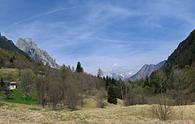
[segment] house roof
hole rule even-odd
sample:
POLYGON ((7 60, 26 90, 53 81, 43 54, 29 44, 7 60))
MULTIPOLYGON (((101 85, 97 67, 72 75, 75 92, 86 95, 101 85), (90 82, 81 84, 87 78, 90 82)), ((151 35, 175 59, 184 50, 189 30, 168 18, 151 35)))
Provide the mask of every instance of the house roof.
POLYGON ((10 82, 10 84, 18 84, 15 82, 10 82))

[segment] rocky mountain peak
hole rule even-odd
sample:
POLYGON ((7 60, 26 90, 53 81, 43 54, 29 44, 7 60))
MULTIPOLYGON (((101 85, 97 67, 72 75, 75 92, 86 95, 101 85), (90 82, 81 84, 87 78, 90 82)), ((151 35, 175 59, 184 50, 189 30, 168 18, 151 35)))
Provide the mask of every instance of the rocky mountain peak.
POLYGON ((51 67, 55 68, 59 68, 59 66, 56 62, 55 59, 54 59, 45 51, 39 48, 37 44, 34 42, 33 41, 31 38, 19 38, 16 43, 16 46, 23 51, 29 55, 32 59, 40 61, 45 65, 47 64, 51 67))
POLYGON ((159 63, 155 65, 156 64, 146 64, 143 66, 142 67, 136 74, 129 78, 129 80, 134 81, 144 79, 152 74, 152 72, 156 71, 157 70, 162 67, 165 63, 167 61, 163 61, 159 63))

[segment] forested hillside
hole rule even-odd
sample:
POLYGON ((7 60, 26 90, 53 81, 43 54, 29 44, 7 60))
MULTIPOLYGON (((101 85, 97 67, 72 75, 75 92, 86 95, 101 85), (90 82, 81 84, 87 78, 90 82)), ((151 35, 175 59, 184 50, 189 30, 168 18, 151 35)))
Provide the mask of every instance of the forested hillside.
POLYGON ((193 61, 195 60, 195 30, 193 30, 187 38, 179 44, 178 48, 170 55, 168 59, 166 64, 168 65, 165 65, 169 67, 174 65, 179 67, 182 68, 186 66, 187 65, 191 66, 193 61))
POLYGON ((28 55, 16 47, 12 41, 7 39, 6 37, 0 35, 0 67, 11 67, 22 68, 29 67, 33 65, 34 65, 33 62, 28 55))
POLYGON ((5 36, 1 36, 1 33, 0 35, 0 48, 8 51, 17 53, 22 55, 28 58, 29 58, 28 55, 21 50, 16 47, 13 42, 14 41, 8 40, 5 36))
POLYGON ((153 72, 150 76, 140 80, 124 82, 125 81, 119 81, 116 86, 116 84, 112 83, 111 87, 112 89, 114 85, 114 93, 119 93, 120 91, 120 95, 116 96, 115 97, 124 99, 125 105, 144 104, 150 104, 159 103, 160 100, 162 96, 162 95, 167 97, 169 102, 166 104, 173 105, 181 105, 192 104, 195 100, 195 45, 195 31, 192 31, 188 37, 183 41, 179 44, 178 48, 168 57, 168 59, 164 65, 159 69, 153 72))
POLYGON ((59 69, 52 68, 48 65, 45 65, 40 61, 31 60, 29 56, 14 45, 14 43, 3 36, 1 36, 0 39, 0 85, 1 83, 0 90, 0 100, 19 103, 32 104, 40 104, 44 107, 47 106, 53 109, 62 109, 63 107, 67 107, 72 110, 74 110, 83 105, 85 99, 90 98, 90 97, 94 98, 96 102, 98 107, 104 107, 104 103, 107 94, 105 88, 105 84, 103 80, 91 75, 84 72, 84 69, 79 61, 77 65, 76 70, 70 68, 64 65, 59 69), (17 82, 17 89, 13 90, 13 91, 8 89, 6 83, 4 82, 15 81, 17 82))
POLYGON ((144 86, 150 88, 153 94, 167 93, 166 94, 171 98, 175 100, 176 104, 188 104, 194 101, 195 85, 195 79, 194 81, 195 73, 195 30, 190 33, 190 34, 185 40, 181 42, 177 48, 168 58, 168 59, 165 64, 162 68, 156 71, 145 81, 144 86))

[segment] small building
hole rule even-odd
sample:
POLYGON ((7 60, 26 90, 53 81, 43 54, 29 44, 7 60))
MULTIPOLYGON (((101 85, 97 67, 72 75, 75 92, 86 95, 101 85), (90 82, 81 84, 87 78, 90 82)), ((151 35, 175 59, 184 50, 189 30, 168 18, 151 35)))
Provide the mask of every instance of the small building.
POLYGON ((9 85, 9 89, 12 90, 16 89, 17 87, 17 83, 15 82, 10 82, 9 85))
POLYGON ((0 84, 0 91, 13 90, 17 88, 17 83, 13 81, 12 82, 8 81, 1 81, 0 84))

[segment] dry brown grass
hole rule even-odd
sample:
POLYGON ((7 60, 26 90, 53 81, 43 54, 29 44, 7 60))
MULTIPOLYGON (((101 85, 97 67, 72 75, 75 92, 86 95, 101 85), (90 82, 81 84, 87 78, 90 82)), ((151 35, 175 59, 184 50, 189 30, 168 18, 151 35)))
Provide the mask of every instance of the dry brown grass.
POLYGON ((85 108, 81 110, 71 112, 67 110, 59 111, 52 111, 48 109, 44 109, 38 106, 34 106, 17 104, 5 103, 6 104, 0 105, 0 124, 195 124, 195 105, 189 106, 173 107, 173 110, 174 108, 176 114, 172 116, 171 120, 165 121, 161 121, 153 117, 151 111, 151 106, 149 105, 139 105, 135 106, 125 107, 114 105, 110 105, 106 108, 104 109, 92 108, 89 109, 85 108))

